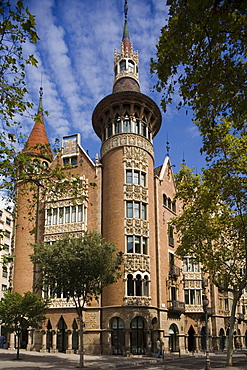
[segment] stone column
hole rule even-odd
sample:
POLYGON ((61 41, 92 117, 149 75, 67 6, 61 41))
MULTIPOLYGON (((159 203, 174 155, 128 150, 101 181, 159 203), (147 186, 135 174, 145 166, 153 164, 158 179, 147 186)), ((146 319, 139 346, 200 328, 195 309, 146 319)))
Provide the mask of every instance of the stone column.
POLYGON ((14 333, 10 333, 9 340, 9 345, 8 349, 11 350, 15 350, 15 335, 14 333))
POLYGON ((67 354, 71 354, 75 352, 73 351, 72 346, 72 330, 67 330, 68 345, 68 349, 66 351, 67 354))
MULTIPOLYGON (((165 335, 163 338, 164 346, 163 345, 164 353, 169 353, 170 351, 169 340, 170 336, 169 335, 165 335)), ((156 346, 155 348, 156 352, 157 352, 156 346)))
POLYGON ((151 333, 149 329, 147 332, 147 339, 146 337, 147 341, 147 355, 151 355, 151 348, 152 350, 151 345, 151 333))
POLYGON ((52 330, 52 349, 49 351, 52 353, 56 353, 58 352, 57 347, 57 330, 52 330))
POLYGON ((47 349, 47 330, 42 330, 42 347, 40 351, 41 353, 45 353, 48 352, 47 349))
POLYGON ((28 330, 28 338, 27 349, 26 347, 27 351, 29 351, 33 350, 33 330, 34 329, 30 328, 28 330))
POLYGON ((127 331, 125 333, 125 353, 127 357, 130 353, 130 333, 131 332, 127 331))

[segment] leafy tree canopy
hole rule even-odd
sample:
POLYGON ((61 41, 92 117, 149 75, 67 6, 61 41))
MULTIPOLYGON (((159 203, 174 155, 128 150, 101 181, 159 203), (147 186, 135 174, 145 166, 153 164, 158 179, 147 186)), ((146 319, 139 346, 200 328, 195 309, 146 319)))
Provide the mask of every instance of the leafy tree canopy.
POLYGON ((157 74, 158 80, 156 88, 163 93, 162 108, 166 111, 167 104, 171 102, 178 86, 180 99, 178 104, 179 108, 183 106, 194 109, 194 118, 203 136, 203 149, 207 154, 209 160, 220 152, 219 142, 215 137, 223 139, 230 134, 237 136, 238 143, 243 149, 247 147, 246 136, 247 108, 246 100, 247 92, 247 65, 246 61, 247 49, 247 23, 246 2, 237 0, 207 0, 203 1, 191 0, 170 0, 166 2, 170 7, 168 24, 162 28, 162 32, 157 47, 157 58, 151 62, 151 72, 157 74))
POLYGON ((0 324, 4 326, 5 330, 16 333, 18 338, 17 354, 17 358, 19 358, 19 344, 20 336, 21 332, 29 327, 40 328, 42 323, 45 319, 45 313, 48 308, 49 304, 49 300, 43 298, 32 292, 27 292, 22 295, 16 292, 12 293, 8 290, 4 295, 0 302, 0 324))

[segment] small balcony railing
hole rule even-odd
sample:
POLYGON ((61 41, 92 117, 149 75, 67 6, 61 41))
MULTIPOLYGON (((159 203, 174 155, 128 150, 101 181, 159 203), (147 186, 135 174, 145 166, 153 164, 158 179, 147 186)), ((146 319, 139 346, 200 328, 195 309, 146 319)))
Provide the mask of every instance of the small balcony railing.
POLYGON ((185 302, 178 301, 176 300, 171 300, 173 301, 168 301, 168 310, 176 312, 184 313, 185 311, 185 302))

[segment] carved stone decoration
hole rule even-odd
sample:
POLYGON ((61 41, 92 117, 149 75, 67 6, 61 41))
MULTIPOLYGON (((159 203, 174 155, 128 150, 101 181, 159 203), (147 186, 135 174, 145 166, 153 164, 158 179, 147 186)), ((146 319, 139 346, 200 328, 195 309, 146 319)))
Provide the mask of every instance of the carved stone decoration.
POLYGON ((146 255, 138 254, 125 254, 124 256, 124 260, 125 272, 128 273, 132 273, 136 271, 145 272, 150 272, 150 257, 146 255))
MULTIPOLYGON (((129 145, 129 148, 136 149, 142 149, 147 152, 153 157, 154 157, 154 151, 152 143, 147 139, 146 138, 136 134, 127 133, 123 133, 121 134, 115 135, 107 139, 103 144, 101 150, 101 157, 102 157, 109 151, 118 147, 126 146, 129 145)), ((131 158, 132 157, 127 158, 130 160, 131 158)))
POLYGON ((202 280, 202 276, 201 272, 183 272, 184 278, 184 279, 189 280, 202 280))
POLYGON ((124 305, 129 305, 146 306, 150 306, 151 300, 151 298, 149 297, 140 297, 134 296, 136 297, 125 297, 124 300, 124 305))
POLYGON ((72 223, 62 224, 47 226, 45 226, 45 230, 44 234, 52 234, 68 232, 84 231, 86 230, 86 226, 85 222, 74 222, 72 223))
POLYGON ((125 195, 125 199, 132 200, 139 200, 148 203, 148 194, 147 190, 143 187, 139 185, 125 185, 124 193, 125 195))
POLYGON ((191 312, 203 312, 203 306, 201 305, 196 305, 186 304, 185 307, 185 311, 186 313, 191 312))
POLYGON ((125 233, 127 234, 131 234, 147 236, 149 235, 148 221, 139 219, 127 218, 125 220, 125 233))
MULTIPOLYGON (((44 235, 44 242, 53 242, 59 240, 60 240, 63 235, 62 231, 61 233, 53 234, 44 235)), ((79 231, 78 232, 74 232, 74 236, 80 238, 78 237, 83 237, 84 233, 85 232, 79 231)))

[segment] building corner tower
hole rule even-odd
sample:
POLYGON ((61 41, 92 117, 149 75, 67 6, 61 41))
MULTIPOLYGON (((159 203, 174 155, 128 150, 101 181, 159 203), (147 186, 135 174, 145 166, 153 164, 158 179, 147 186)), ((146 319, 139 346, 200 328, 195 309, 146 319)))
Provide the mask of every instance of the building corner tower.
MULTIPOLYGON (((34 289, 34 266, 29 256, 32 252, 32 247, 29 245, 43 240, 44 214, 41 209, 41 203, 39 200, 39 187, 33 184, 31 191, 30 188, 30 183, 25 184, 21 180, 17 185, 16 191, 17 203, 17 207, 16 211, 17 215, 14 242, 14 253, 13 290, 21 294, 34 289)), ((43 88, 40 88, 40 97, 38 110, 34 125, 23 151, 26 156, 30 157, 30 161, 39 160, 45 167, 50 165, 52 156, 49 142, 44 122, 44 117, 42 103, 43 88)))
MULTIPOLYGON (((115 51, 114 60, 114 75, 113 92, 98 103, 93 113, 92 119, 94 130, 102 141, 101 154, 101 161, 103 166, 102 187, 102 235, 106 240, 114 243, 118 249, 124 253, 124 268, 123 277, 116 283, 104 289, 102 296, 102 305, 103 353, 107 351, 111 330, 122 325, 128 325, 130 330, 123 340, 125 349, 131 348, 132 353, 143 353, 147 346, 148 339, 146 335, 151 324, 150 317, 157 316, 157 311, 151 307, 157 307, 156 280, 155 221, 154 178, 153 174, 154 160, 153 137, 158 133, 161 123, 161 113, 155 102, 147 96, 141 93, 138 76, 138 53, 134 50, 129 36, 127 16, 127 1, 125 1, 125 18, 122 42, 120 51, 115 51), (145 334, 142 340, 135 337, 136 331, 130 331, 136 327, 145 328, 145 334)), ((113 353, 122 354, 119 337, 115 346, 112 342, 113 353)))

